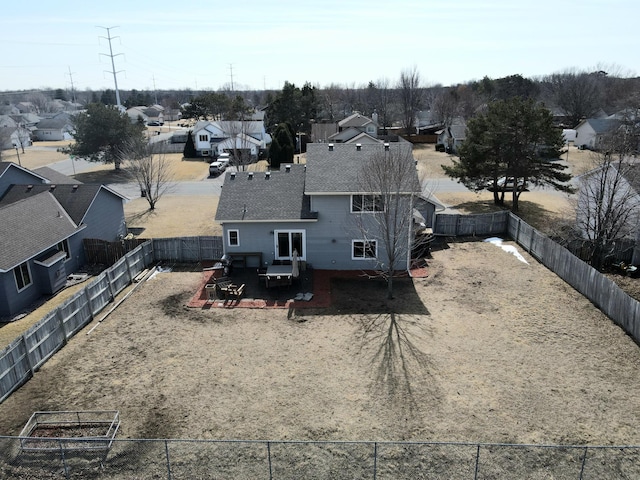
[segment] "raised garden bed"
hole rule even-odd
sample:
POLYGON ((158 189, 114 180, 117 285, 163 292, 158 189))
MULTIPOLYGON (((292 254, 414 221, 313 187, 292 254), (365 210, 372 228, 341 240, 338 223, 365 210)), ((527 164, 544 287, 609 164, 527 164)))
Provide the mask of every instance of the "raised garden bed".
POLYGON ((37 452, 50 451, 108 451, 111 447, 120 424, 119 411, 52 411, 48 412, 34 412, 20 433, 21 450, 37 452))

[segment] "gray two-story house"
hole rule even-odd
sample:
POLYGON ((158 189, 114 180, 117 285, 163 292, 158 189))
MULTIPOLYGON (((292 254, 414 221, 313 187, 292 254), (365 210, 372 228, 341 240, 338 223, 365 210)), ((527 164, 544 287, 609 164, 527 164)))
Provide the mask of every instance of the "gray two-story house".
POLYGON ((280 171, 260 172, 227 172, 222 189, 216 219, 223 227, 224 251, 231 256, 251 252, 258 253, 251 261, 260 258, 263 264, 292 259, 294 249, 302 260, 317 269, 346 270, 372 270, 382 268, 381 260, 387 257, 385 249, 389 245, 379 227, 381 218, 387 214, 403 216, 394 249, 398 255, 395 270, 405 270, 409 267, 412 238, 411 220, 414 200, 420 191, 410 143, 402 141, 389 144, 308 144, 306 165, 296 164, 282 165, 280 171), (364 183, 370 162, 379 160, 391 162, 408 162, 410 174, 399 184, 394 186, 389 199, 397 195, 402 201, 385 204, 385 192, 364 183))
POLYGON ((65 287, 67 276, 84 264, 83 238, 96 238, 115 242, 126 234, 123 204, 124 197, 105 186, 75 183, 63 184, 53 183, 43 176, 12 163, 0 163, 0 256, 0 318, 9 319, 43 296, 52 294, 65 287))

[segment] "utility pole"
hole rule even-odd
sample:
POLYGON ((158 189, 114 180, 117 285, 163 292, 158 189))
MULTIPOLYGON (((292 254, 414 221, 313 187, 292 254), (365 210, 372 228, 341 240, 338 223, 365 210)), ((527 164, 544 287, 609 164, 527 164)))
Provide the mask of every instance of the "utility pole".
POLYGON ((72 73, 70 69, 70 66, 68 66, 69 73, 68 74, 70 78, 71 88, 72 99, 73 103, 76 103, 75 91, 74 86, 73 80, 72 73))
POLYGON ((112 66, 112 70, 107 72, 113 74, 115 87, 116 99, 117 107, 121 112, 123 108, 121 104, 118 86, 117 79, 117 73, 121 73, 115 70, 114 56, 123 55, 121 53, 114 55, 112 49, 112 45, 111 40, 120 37, 111 37, 110 30, 119 27, 105 27, 99 26, 97 27, 107 30, 107 35, 105 38, 104 36, 98 37, 108 40, 110 53, 108 54, 99 54, 110 57, 112 66))

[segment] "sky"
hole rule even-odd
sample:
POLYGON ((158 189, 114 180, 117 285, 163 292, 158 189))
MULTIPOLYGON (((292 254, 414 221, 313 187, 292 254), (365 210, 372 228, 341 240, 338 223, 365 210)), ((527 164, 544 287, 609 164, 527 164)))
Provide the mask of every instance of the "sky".
POLYGON ((114 88, 115 70, 119 89, 157 90, 170 89, 216 90, 223 88, 280 90, 286 80, 300 87, 307 82, 322 88, 334 84, 357 87, 382 80, 396 83, 402 71, 417 69, 424 85, 453 85, 483 78, 497 78, 517 74, 532 78, 569 70, 602 70, 621 76, 640 76, 640 36, 638 26, 640 3, 636 0, 448 0, 319 0, 238 0, 180 1, 154 0, 32 0, 26 4, 14 0, 3 4, 0 20, 0 91, 58 88, 75 90, 114 88), (112 37, 110 53, 108 36, 112 37))

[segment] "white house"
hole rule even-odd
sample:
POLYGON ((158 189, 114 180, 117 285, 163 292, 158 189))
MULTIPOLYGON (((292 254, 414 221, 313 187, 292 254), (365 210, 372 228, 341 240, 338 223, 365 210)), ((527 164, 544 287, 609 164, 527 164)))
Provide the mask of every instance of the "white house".
POLYGON ((264 122, 260 121, 198 121, 192 132, 195 148, 199 156, 207 157, 227 151, 247 151, 256 160, 261 150, 268 148, 271 142, 271 136, 265 131, 264 122))
POLYGON ((620 123, 619 121, 611 118, 590 118, 581 121, 575 128, 575 138, 574 143, 576 146, 591 149, 597 149, 602 140, 606 134, 614 130, 620 123))

